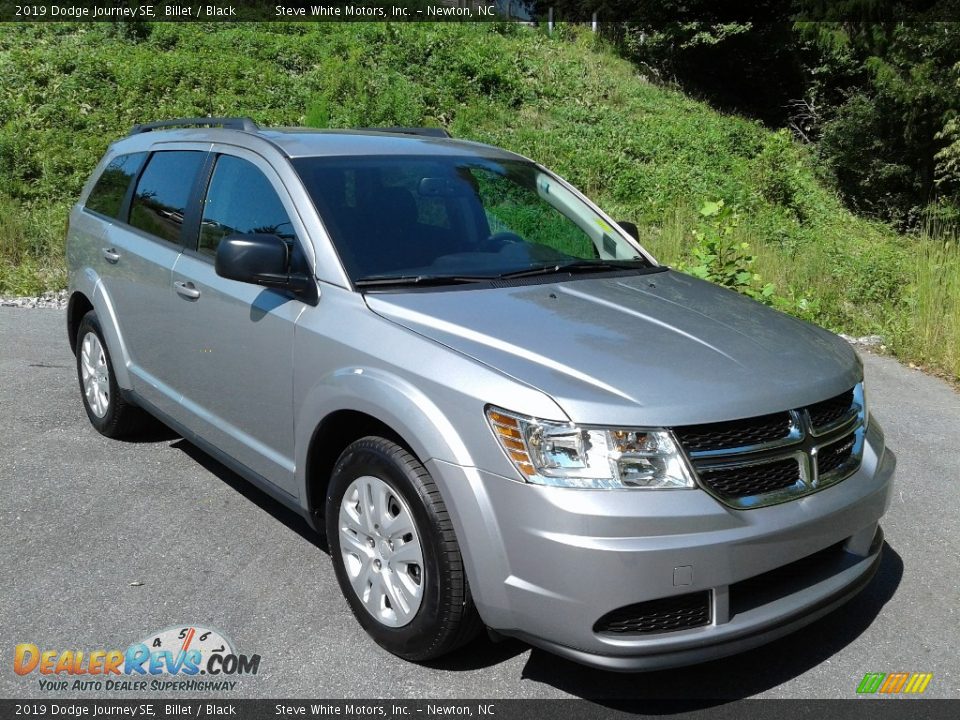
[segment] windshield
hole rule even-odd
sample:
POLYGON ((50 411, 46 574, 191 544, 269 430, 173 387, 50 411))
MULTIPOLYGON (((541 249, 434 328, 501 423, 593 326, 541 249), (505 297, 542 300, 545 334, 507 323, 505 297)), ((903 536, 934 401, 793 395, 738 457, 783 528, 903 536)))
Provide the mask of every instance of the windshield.
POLYGON ((324 221, 351 278, 358 284, 395 279, 424 280, 500 278, 506 275, 574 268, 579 272, 651 266, 637 246, 549 174, 530 162, 476 157, 377 156, 367 157, 300 158, 292 161, 324 221))

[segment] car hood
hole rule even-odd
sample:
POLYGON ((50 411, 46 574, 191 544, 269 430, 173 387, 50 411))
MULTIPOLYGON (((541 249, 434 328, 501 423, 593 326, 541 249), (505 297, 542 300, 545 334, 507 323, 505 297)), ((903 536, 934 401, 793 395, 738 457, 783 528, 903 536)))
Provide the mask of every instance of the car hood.
POLYGON ((736 293, 672 270, 624 277, 594 277, 507 287, 367 294, 367 305, 381 316, 481 362, 550 395, 574 422, 589 424, 667 426, 702 423, 758 415, 806 405, 846 391, 862 378, 862 366, 849 344, 825 330, 773 310, 736 293))

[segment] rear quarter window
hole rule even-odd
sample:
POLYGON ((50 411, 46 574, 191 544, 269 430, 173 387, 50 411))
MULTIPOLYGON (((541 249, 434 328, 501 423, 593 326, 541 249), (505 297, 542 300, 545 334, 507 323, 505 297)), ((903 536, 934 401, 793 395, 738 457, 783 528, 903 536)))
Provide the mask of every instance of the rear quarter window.
POLYGON ((207 154, 202 151, 159 151, 153 153, 137 185, 131 204, 129 224, 152 235, 172 243, 179 244, 187 206, 197 174, 207 154))
POLYGON ((107 165, 87 199, 85 208, 111 218, 118 218, 126 193, 133 178, 138 172, 147 154, 143 152, 139 153, 119 155, 107 165))

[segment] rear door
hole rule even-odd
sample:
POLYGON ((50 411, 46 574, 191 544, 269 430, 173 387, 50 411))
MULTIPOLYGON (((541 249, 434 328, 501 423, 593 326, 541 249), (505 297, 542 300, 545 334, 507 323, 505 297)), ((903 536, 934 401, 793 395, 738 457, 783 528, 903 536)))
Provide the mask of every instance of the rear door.
POLYGON ((183 249, 184 215, 207 154, 206 149, 187 147, 176 149, 154 151, 144 161, 127 193, 116 221, 107 228, 102 242, 105 268, 102 279, 115 311, 117 324, 125 346, 134 390, 160 410, 169 414, 175 411, 179 397, 176 388, 170 384, 170 368, 179 362, 173 321, 174 297, 171 291, 171 275, 174 264, 183 249))
MULTIPOLYGON (((103 288, 112 287, 126 263, 120 263, 114 248, 104 241, 108 236, 108 229, 119 222, 125 222, 128 209, 130 194, 149 153, 143 152, 115 154, 101 171, 80 212, 71 213, 70 225, 71 237, 78 240, 69 244, 70 266, 78 268, 91 269, 103 284, 103 288)), ((114 362, 118 362, 122 352, 116 349, 114 362)))
POLYGON ((307 236, 279 176, 261 156, 235 147, 219 153, 214 149, 208 183, 199 212, 199 231, 174 266, 173 281, 177 298, 176 316, 179 360, 173 382, 181 390, 190 428, 264 478, 294 496, 293 369, 293 339, 295 322, 306 306, 291 293, 222 278, 215 273, 214 260, 219 241, 231 233, 271 233, 287 240, 295 257, 304 258, 301 243, 307 236))

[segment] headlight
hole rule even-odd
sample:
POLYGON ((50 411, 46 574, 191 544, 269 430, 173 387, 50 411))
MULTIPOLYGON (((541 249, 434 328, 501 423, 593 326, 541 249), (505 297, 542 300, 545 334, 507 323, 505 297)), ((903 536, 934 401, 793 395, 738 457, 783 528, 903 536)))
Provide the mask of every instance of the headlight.
POLYGON ((575 425, 537 420, 492 407, 487 409, 487 418, 498 442, 517 469, 528 482, 546 485, 585 488, 636 488, 640 489, 693 488, 696 483, 671 433, 663 429, 609 428, 582 428, 575 425))

